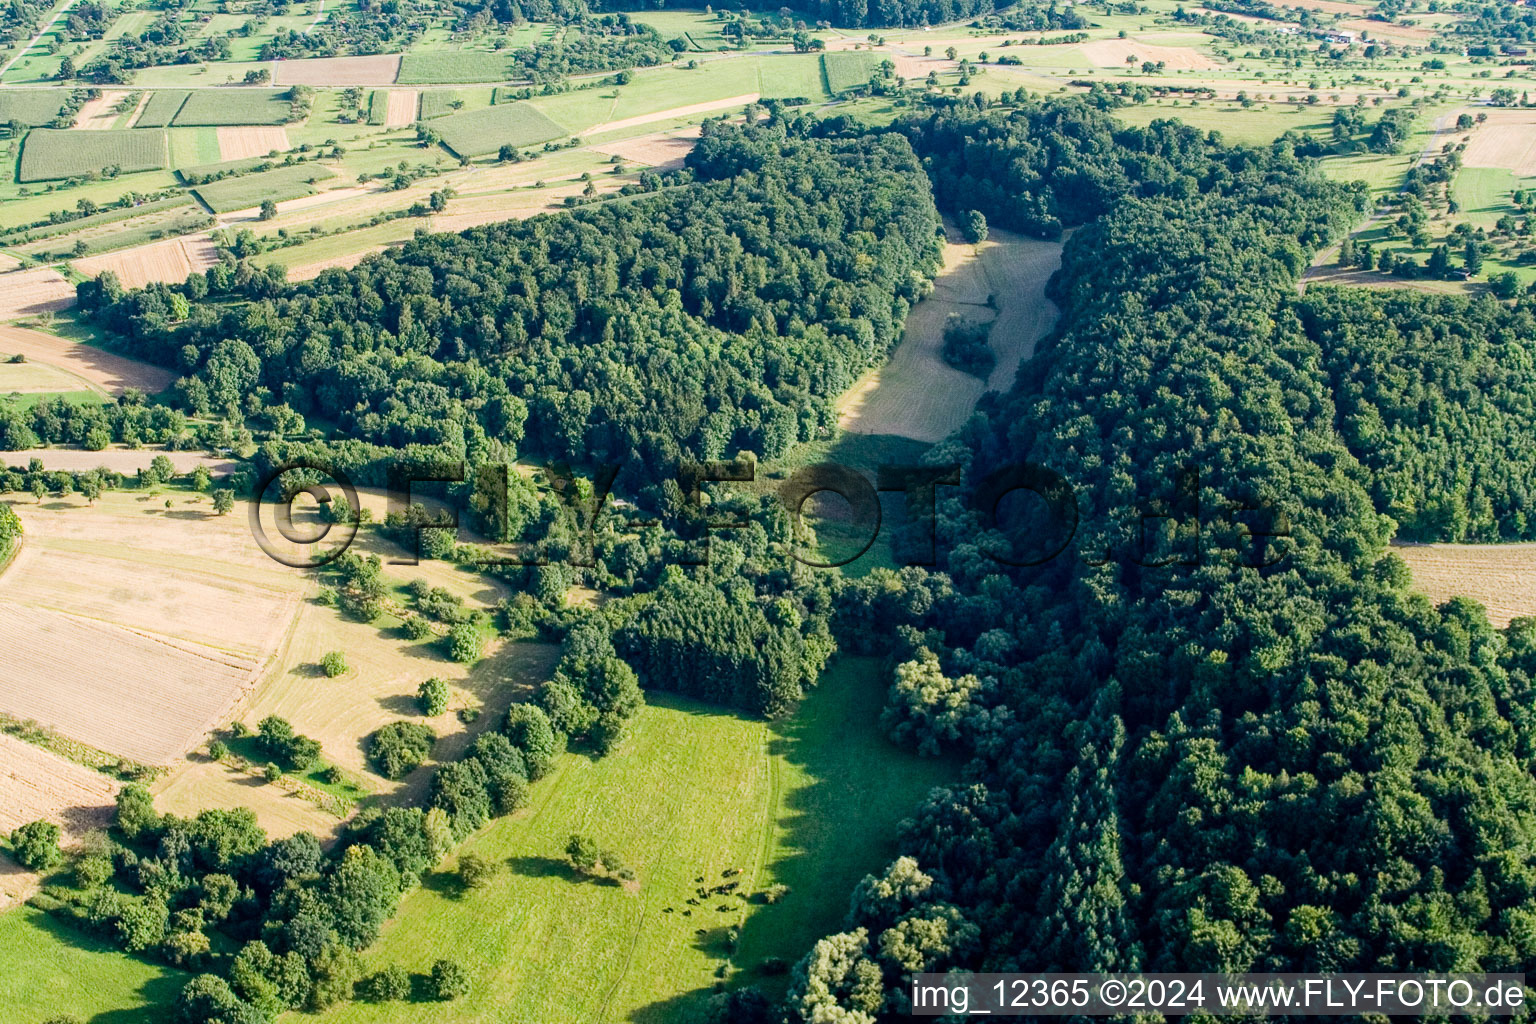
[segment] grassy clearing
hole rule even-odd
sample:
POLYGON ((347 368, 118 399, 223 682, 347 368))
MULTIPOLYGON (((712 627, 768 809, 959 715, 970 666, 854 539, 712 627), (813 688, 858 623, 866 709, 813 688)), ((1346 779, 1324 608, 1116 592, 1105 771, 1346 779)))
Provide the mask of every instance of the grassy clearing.
POLYGON ((401 85, 421 85, 490 82, 496 82, 509 78, 510 54, 485 51, 444 51, 440 52, 411 53, 404 55, 396 82, 401 85))
POLYGON ((882 58, 873 53, 844 51, 822 54, 821 61, 828 91, 835 95, 868 84, 882 58))
POLYGON ((17 180, 24 182, 55 180, 81 176, 113 167, 122 172, 134 172, 159 169, 166 166, 168 156, 165 130, 144 131, 130 130, 81 131, 40 129, 30 131, 25 140, 17 180))
POLYGON ((500 105, 466 113, 439 118, 434 125, 444 144, 457 155, 472 157, 496 153, 503 144, 521 147, 531 146, 562 137, 566 134, 564 129, 536 108, 525 102, 500 105))
POLYGON ((176 169, 214 166, 221 162, 221 156, 216 127, 170 129, 171 166, 176 169))
POLYGON ((185 90, 157 90, 151 94, 134 125, 135 128, 163 128, 171 125, 187 100, 191 93, 185 90))
POLYGON ((306 163, 241 177, 229 178, 196 187, 194 191, 210 209, 220 213, 256 206, 269 199, 275 203, 316 193, 313 182, 334 176, 331 172, 322 167, 306 163))
POLYGON ((397 962, 418 973, 449 949, 465 964, 474 983, 470 996, 453 1003, 352 1004, 324 1016, 327 1024, 405 1024, 689 1019, 706 998, 720 968, 734 961, 752 981, 764 956, 799 957, 815 938, 839 926, 852 885, 894 854, 894 826, 932 786, 955 774, 949 762, 918 759, 889 745, 875 727, 885 688, 872 660, 848 659, 833 668, 793 720, 769 725, 686 700, 653 693, 626 743, 600 762, 568 753, 551 778, 534 786, 532 807, 485 829, 462 847, 499 865, 499 875, 485 890, 462 894, 448 874, 435 875, 407 899, 368 961, 376 965, 397 962), (574 879, 563 864, 563 843, 578 830, 621 852, 639 873, 639 891, 574 879), (782 881, 793 889, 778 905, 717 896, 690 908, 699 876, 715 886, 730 867, 748 894, 782 881), (729 962, 724 932, 734 925, 742 928, 740 952, 729 962))
POLYGON ((825 78, 819 61, 812 55, 763 56, 759 65, 759 86, 757 91, 766 99, 804 98, 812 101, 826 98, 825 78))
POLYGON ((59 115, 65 97, 59 92, 51 90, 0 90, 0 124, 15 122, 31 127, 49 124, 59 115))
POLYGON ((208 90, 192 92, 175 117, 175 125, 182 126, 278 125, 288 121, 291 109, 284 90, 208 90))
POLYGON ((0 1003, 5 1006, 5 1019, 17 1022, 43 1021, 67 1013, 86 1019, 115 1024, 157 1024, 188 977, 179 972, 133 958, 35 910, 23 907, 0 915, 0 972, 0 1003))
POLYGON ((1522 182, 1510 170, 1502 168, 1463 167, 1457 171, 1452 187, 1452 195, 1460 210, 1457 218, 1489 228, 1504 214, 1517 214, 1512 198, 1513 192, 1522 187, 1522 182))

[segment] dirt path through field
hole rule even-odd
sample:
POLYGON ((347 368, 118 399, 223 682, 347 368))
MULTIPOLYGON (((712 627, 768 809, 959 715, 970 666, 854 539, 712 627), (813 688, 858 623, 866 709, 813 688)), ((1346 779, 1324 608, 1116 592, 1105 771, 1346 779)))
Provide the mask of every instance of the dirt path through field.
POLYGON ((577 137, 583 138, 652 123, 721 110, 757 102, 760 97, 760 93, 749 93, 718 100, 681 106, 658 112, 604 123, 581 131, 577 137))
POLYGON ((21 354, 30 360, 54 366, 84 380, 97 389, 115 396, 130 388, 136 388, 151 395, 167 389, 175 376, 167 370, 34 330, 0 324, 0 352, 9 355, 21 354))
POLYGON ((1058 310, 1044 295, 1045 283, 1060 264, 1061 243, 1041 241, 994 229, 987 242, 977 247, 961 242, 954 233, 945 247, 943 268, 931 294, 917 305, 908 316, 902 341, 886 365, 866 374, 838 401, 839 427, 852 433, 896 435, 934 443, 962 426, 982 393, 1009 388, 1021 362, 1033 353, 1034 346, 1053 326, 1058 310), (949 366, 942 360, 943 330, 952 313, 969 320, 993 322, 988 341, 998 360, 987 382, 949 366), (997 308, 995 313, 987 304, 990 295, 997 308))

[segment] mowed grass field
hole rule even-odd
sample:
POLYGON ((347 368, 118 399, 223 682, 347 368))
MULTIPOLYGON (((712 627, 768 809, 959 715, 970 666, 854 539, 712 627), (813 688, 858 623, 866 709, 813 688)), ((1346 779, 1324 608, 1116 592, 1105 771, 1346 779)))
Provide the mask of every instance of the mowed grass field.
POLYGON ((195 187, 194 191, 211 210, 221 213, 257 206, 266 200, 278 202, 310 195, 317 191, 312 182, 334 177, 333 173, 323 167, 307 162, 255 174, 223 179, 195 187))
POLYGON ((159 1024, 189 975, 130 956, 34 909, 23 907, 0 913, 0 1003, 3 1019, 14 1024, 35 1024, 66 1014, 105 1024, 159 1024))
POLYGON ((457 957, 471 974, 472 991, 456 1003, 352 1004, 322 1016, 326 1024, 483 1024, 685 1020, 702 1006, 727 958, 726 929, 742 928, 737 964, 753 982, 762 957, 799 958, 816 938, 840 927, 852 886, 894 856, 895 826, 932 787, 958 774, 953 762, 920 759, 890 745, 876 727, 886 685, 873 659, 846 659, 835 665, 793 719, 771 724, 655 692, 625 743, 600 761, 568 753, 551 777, 534 785, 530 807, 485 829, 459 849, 489 858, 499 871, 488 887, 464 895, 448 874, 435 875, 407 899, 367 959, 370 966, 398 963, 419 974, 441 955, 457 957), (638 872, 638 890, 575 878, 563 863, 563 846, 578 830, 619 851, 638 872), (722 872, 738 867, 742 892, 752 893, 781 881, 793 890, 777 905, 716 896, 690 908, 696 886, 722 884, 722 872))
POLYGON ((831 52, 822 55, 821 60, 828 90, 834 95, 867 84, 878 66, 881 58, 873 53, 855 52, 831 52))
POLYGON ((92 131, 38 129, 28 132, 24 144, 17 178, 23 182, 48 181, 82 176, 114 166, 124 173, 159 169, 166 166, 168 156, 166 132, 162 130, 115 130, 92 131))
POLYGON ((526 103, 510 103, 435 119, 433 125, 445 145, 457 155, 471 157, 496 153, 503 144, 521 147, 536 145, 562 137, 568 133, 562 127, 536 108, 526 103))

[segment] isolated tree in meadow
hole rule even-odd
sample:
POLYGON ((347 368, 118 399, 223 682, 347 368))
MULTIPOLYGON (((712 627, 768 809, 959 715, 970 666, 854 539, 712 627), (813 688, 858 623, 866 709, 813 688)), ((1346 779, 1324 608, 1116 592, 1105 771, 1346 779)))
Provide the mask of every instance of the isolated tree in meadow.
POLYGON ((42 499, 46 496, 48 490, 46 485, 42 479, 38 478, 33 481, 30 489, 37 503, 41 503, 42 499))
POLYGON ((200 493, 206 492, 211 484, 212 477, 210 472, 206 467, 199 465, 192 470, 191 479, 191 484, 194 490, 200 493))
POLYGON ((222 489, 214 492, 213 497, 213 506, 216 513, 221 516, 226 515, 234 509, 234 494, 232 490, 222 489))
POLYGON ((441 679, 434 677, 424 681, 419 685, 417 693, 417 703, 423 715, 430 717, 435 717, 442 714, 447 710, 449 701, 449 689, 447 683, 441 679))
POLYGON ((23 825, 12 832, 10 838, 13 854, 17 862, 27 869, 33 871, 44 871, 56 865, 62 858, 59 843, 61 832, 59 826, 51 822, 40 820, 23 825))
POLYGON ((495 875, 495 864, 488 859, 478 854, 471 853, 460 856, 458 872, 460 880, 466 888, 479 888, 488 884, 495 875))
POLYGON ((321 666, 327 678, 334 678, 346 672, 348 668, 346 657, 344 652, 337 650, 326 653, 321 660, 321 666))
POLYGON ((454 662, 467 663, 475 661, 481 656, 483 644, 480 633, 472 623, 465 622, 454 625, 444 640, 448 655, 454 662))
POLYGON ((595 841, 589 837, 579 834, 573 834, 568 841, 565 851, 568 862, 578 873, 590 875, 596 873, 600 860, 600 850, 595 841))

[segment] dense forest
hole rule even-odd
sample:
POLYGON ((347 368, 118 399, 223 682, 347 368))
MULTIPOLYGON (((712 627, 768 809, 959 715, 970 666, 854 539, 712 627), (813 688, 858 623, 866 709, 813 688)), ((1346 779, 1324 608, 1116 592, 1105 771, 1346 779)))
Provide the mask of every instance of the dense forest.
MULTIPOLYGON (((1385 549, 1394 524, 1376 501, 1408 503, 1437 481, 1491 461, 1485 493, 1512 493, 1498 438, 1519 416, 1521 314, 1411 297, 1322 292, 1297 300, 1294 285, 1310 253, 1362 211, 1363 192, 1323 182, 1288 153, 1211 150, 1190 130, 1166 128, 1199 192, 1178 198, 1130 193, 1072 236, 1051 290, 1063 319, 1009 394, 986 397, 969 425, 929 458, 963 463, 970 486, 1008 465, 1034 461, 1067 479, 1083 516, 1067 557, 1011 570, 997 560, 1032 561, 1014 539, 1054 528, 1048 519, 995 523, 951 498, 939 527, 947 576, 875 574, 842 594, 837 637, 899 623, 888 727, 904 743, 973 753, 963 784, 936 791, 902 831, 902 857, 854 893, 845 932, 821 942, 798 968, 790 1008, 795 1020, 868 1021, 903 1009, 905 979, 922 970, 1519 970, 1536 956, 1532 677, 1531 623, 1495 632, 1478 606, 1459 600, 1437 609, 1411 591, 1405 566, 1385 549), (1509 384, 1463 414, 1453 404, 1501 375, 1509 384)), ((1019 136, 1018 152, 1031 152, 1028 130, 978 114, 959 134, 1019 136)))
POLYGON ((739 449, 776 457, 795 441, 816 436, 833 421, 832 399, 890 351, 909 307, 936 268, 938 223, 926 179, 904 140, 892 137, 844 140, 785 140, 783 127, 748 130, 712 124, 689 160, 701 183, 575 213, 416 239, 398 251, 243 304, 225 302, 215 270, 184 285, 123 294, 111 283, 82 290, 84 307, 135 355, 188 372, 177 388, 191 410, 240 408, 251 396, 335 421, 349 438, 390 446, 443 445, 475 457, 494 444, 544 457, 626 463, 628 472, 670 476, 680 456, 715 458, 739 449))
MULTIPOLYGON (((207 971, 182 997, 183 1020, 264 1021, 282 1007, 325 1006, 352 993, 362 950, 405 890, 457 839, 518 806, 568 743, 606 752, 651 689, 670 689, 765 716, 789 715, 834 651, 886 655, 892 684, 881 722, 896 743, 970 757, 961 780, 933 792, 901 828, 898 859, 852 892, 845 930, 818 943, 794 970, 785 1012, 791 1021, 866 1023, 900 1014, 912 973, 949 970, 1519 970, 1536 960, 1536 621, 1495 630, 1471 601, 1431 606, 1386 546, 1394 533, 1429 539, 1529 537, 1530 312, 1490 300, 1327 289, 1296 293, 1311 255, 1365 214, 1367 190, 1325 181, 1287 142, 1251 150, 1166 120, 1126 129, 1083 100, 935 98, 885 133, 842 118, 708 126, 684 173, 661 188, 565 215, 436 236, 297 286, 242 265, 131 293, 106 280, 81 286, 83 307, 131 353, 177 368, 184 411, 279 423, 252 462, 256 473, 300 456, 329 458, 371 483, 392 458, 625 462, 614 492, 633 500, 584 516, 591 486, 566 486, 576 502, 515 482, 507 509, 490 512, 474 482, 447 491, 498 540, 530 530, 550 557, 495 569, 520 591, 498 610, 504 634, 561 641, 553 679, 432 777, 427 808, 364 814, 329 855, 300 838, 271 844, 238 812, 161 818, 126 790, 103 888, 48 893, 59 912, 126 947, 207 971), (937 209, 1049 238, 1075 226, 1049 291, 1062 317, 1008 392, 988 394, 966 426, 924 458, 962 467, 963 486, 941 489, 937 565, 851 577, 791 571, 789 515, 769 495, 715 490, 710 513, 740 523, 698 560, 676 522, 700 510, 673 475, 678 457, 775 456, 831 427, 833 398, 887 352, 936 266, 937 209), (971 503, 1027 463, 1050 503, 971 503), (565 588, 579 580, 612 598, 591 613, 563 608, 565 588), (1061 536, 1067 496, 1078 510, 1075 532, 1061 536)), ((89 412, 47 404, 0 424, 1 440, 191 437, 184 413, 132 400, 89 412)), ((346 556, 326 576, 346 613, 370 618, 385 587, 377 560, 346 556)), ((733 995, 716 1006, 718 1021, 778 1020, 762 1000, 733 995)), ((377 737, 379 761, 404 770, 409 737, 377 737)), ((430 555, 474 562, 476 549, 438 536, 430 555)), ((384 526, 402 537, 424 521, 413 511, 384 526)), ((417 602, 446 623, 456 612, 426 593, 417 602)))

